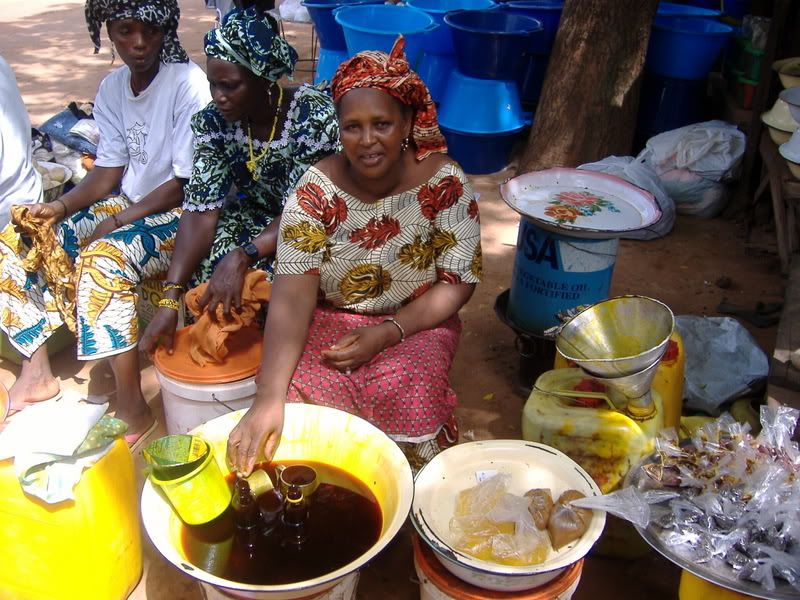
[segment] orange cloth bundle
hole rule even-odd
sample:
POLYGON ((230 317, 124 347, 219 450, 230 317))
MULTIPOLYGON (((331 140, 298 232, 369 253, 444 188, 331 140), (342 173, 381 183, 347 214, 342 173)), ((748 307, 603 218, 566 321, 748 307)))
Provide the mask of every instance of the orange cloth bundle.
POLYGON ((17 231, 31 240, 31 249, 23 256, 24 249, 20 243, 17 249, 24 269, 28 272, 36 272, 41 269, 47 282, 51 288, 57 308, 69 330, 74 333, 76 329, 75 307, 76 295, 75 279, 77 275, 72 261, 58 241, 53 227, 47 224, 44 219, 31 216, 27 205, 11 206, 11 220, 17 231))
POLYGON ((190 341, 190 358, 201 367, 209 363, 222 364, 228 353, 226 342, 229 335, 251 325, 263 303, 268 301, 271 295, 271 284, 266 280, 267 274, 261 270, 249 270, 245 276, 241 297, 241 310, 232 309, 230 317, 224 316, 222 304, 217 305, 215 319, 206 311, 200 311, 199 301, 207 289, 206 282, 186 292, 185 301, 187 306, 197 319, 189 331, 190 341))

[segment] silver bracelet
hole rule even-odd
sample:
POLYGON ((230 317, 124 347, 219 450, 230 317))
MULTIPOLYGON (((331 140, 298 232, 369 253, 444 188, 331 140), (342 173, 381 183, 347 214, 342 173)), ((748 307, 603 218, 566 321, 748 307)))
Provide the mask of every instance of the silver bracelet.
POLYGON ((405 335, 405 331, 401 324, 397 320, 395 317, 390 317, 383 320, 383 322, 391 322, 395 326, 396 326, 399 331, 401 336, 400 338, 400 342, 404 341, 405 335))

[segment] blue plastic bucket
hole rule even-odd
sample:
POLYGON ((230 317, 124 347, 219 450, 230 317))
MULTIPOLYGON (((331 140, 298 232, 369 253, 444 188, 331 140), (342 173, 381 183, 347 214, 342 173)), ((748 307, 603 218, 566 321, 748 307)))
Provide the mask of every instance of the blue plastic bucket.
POLYGON ((670 2, 659 2, 657 9, 657 16, 673 16, 693 17, 708 18, 716 20, 720 17, 721 13, 719 10, 714 10, 685 4, 681 4, 670 2))
POLYGON ((513 0, 502 5, 502 10, 512 13, 535 18, 542 23, 544 30, 542 35, 535 36, 531 50, 534 54, 549 55, 557 33, 563 8, 563 1, 533 0, 513 0))
POLYGON ((443 126, 439 126, 447 142, 449 155, 458 162, 464 171, 471 174, 484 174, 493 173, 502 169, 508 164, 514 144, 522 130, 491 134, 478 134, 451 130, 443 126))
POLYGON ((450 72, 438 110, 439 124, 453 131, 476 134, 493 134, 519 130, 531 122, 523 113, 515 82, 482 79, 467 76, 457 70, 450 72))
POLYGON ((334 9, 344 5, 373 4, 380 4, 382 0, 303 0, 302 4, 307 8, 319 39, 320 47, 330 50, 346 51, 346 44, 342 28, 335 20, 333 13, 334 9))
POLYGON ((323 81, 330 81, 335 73, 338 66, 348 58, 347 50, 334 50, 321 47, 319 51, 319 55, 313 81, 315 85, 323 81))
POLYGON ((472 10, 451 12, 445 15, 445 23, 451 27, 458 68, 466 75, 479 78, 514 81, 527 64, 534 35, 541 35, 543 31, 541 22, 532 18, 503 11, 491 10, 473 11, 472 10))
POLYGON ((686 4, 693 6, 711 10, 720 10, 722 0, 685 0, 686 4))
POLYGON ((385 5, 360 5, 358 6, 342 6, 334 11, 335 20, 342 26, 349 56, 353 56, 359 52, 367 50, 390 52, 399 34, 405 36, 405 53, 413 70, 417 68, 422 55, 426 35, 434 29, 435 25, 433 18, 425 12, 409 6, 385 5))
POLYGON ((646 61, 646 70, 667 77, 682 79, 698 79, 706 77, 734 31, 730 26, 704 18, 690 17, 661 17, 657 16, 654 21, 646 61))
POLYGON ((478 10, 494 8, 498 6, 491 0, 407 0, 408 5, 426 12, 432 17, 438 26, 428 36, 425 41, 425 52, 432 54, 453 54, 454 50, 450 28, 444 22, 445 13, 455 10, 478 10))
POLYGON ((751 11, 752 0, 722 0, 722 10, 723 14, 734 19, 740 20, 751 11))
POLYGON ((608 298, 618 247, 618 239, 586 239, 545 231, 530 220, 523 217, 520 222, 508 307, 508 316, 515 325, 535 335, 540 335, 547 329, 560 323, 556 316, 557 312, 584 304, 591 304, 608 298))
POLYGON ((634 150, 641 150, 649 138, 660 133, 678 128, 690 124, 706 120, 707 99, 705 79, 679 79, 663 77, 654 73, 644 72, 640 94, 634 150))
POLYGON ((448 83, 450 76, 455 70, 455 57, 451 54, 431 54, 426 51, 423 55, 419 66, 417 72, 427 86, 434 102, 440 103, 446 94, 448 83))

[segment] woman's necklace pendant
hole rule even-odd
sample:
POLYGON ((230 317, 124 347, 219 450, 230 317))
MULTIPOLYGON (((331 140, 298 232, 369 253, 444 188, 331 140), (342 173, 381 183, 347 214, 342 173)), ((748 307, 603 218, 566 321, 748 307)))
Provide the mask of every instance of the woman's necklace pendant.
POLYGON ((255 159, 251 158, 251 159, 246 161, 246 167, 250 173, 254 181, 259 181, 258 167, 258 163, 255 159))

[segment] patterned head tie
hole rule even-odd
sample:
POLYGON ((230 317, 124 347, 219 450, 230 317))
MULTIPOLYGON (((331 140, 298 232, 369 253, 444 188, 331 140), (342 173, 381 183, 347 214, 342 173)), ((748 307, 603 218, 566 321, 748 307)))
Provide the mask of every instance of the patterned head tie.
POLYGON ((246 9, 234 9, 226 15, 221 26, 210 31, 205 35, 204 50, 208 57, 220 59, 240 65, 258 76, 274 82, 281 78, 284 74, 291 75, 298 57, 297 53, 277 32, 277 24, 273 17, 267 14, 261 14, 254 6, 246 9))
POLYGON ((110 21, 126 19, 135 19, 161 29, 164 35, 160 56, 160 61, 166 63, 186 63, 189 59, 178 38, 177 32, 180 13, 177 0, 87 0, 85 6, 85 17, 96 54, 100 47, 100 32, 102 24, 110 21))
POLYGON ((411 70, 404 52, 405 40, 401 34, 395 42, 390 54, 374 51, 361 52, 339 66, 331 82, 332 97, 335 103, 349 91, 356 88, 373 88, 386 92, 403 104, 411 107, 414 113, 411 137, 415 143, 417 160, 421 160, 436 152, 447 153, 447 146, 438 126, 436 109, 427 87, 417 74, 411 70))

